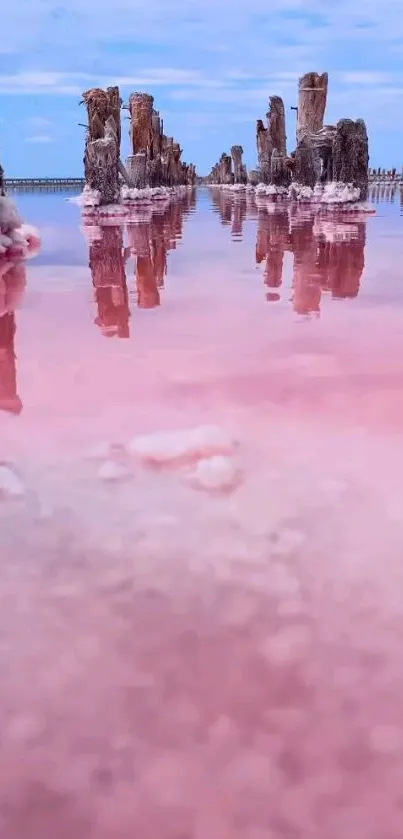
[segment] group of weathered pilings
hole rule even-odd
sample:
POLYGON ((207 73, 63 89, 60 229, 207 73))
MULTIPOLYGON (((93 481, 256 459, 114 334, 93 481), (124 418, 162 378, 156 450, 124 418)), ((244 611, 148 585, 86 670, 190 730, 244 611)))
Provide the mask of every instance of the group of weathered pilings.
POLYGON ((154 97, 146 93, 132 93, 129 98, 131 153, 124 166, 120 157, 121 139, 121 115, 122 101, 119 90, 116 85, 105 90, 93 88, 83 93, 83 101, 87 107, 88 121, 84 160, 85 180, 88 188, 99 193, 99 205, 116 204, 120 198, 120 192, 122 181, 129 188, 143 189, 147 187, 175 187, 195 184, 196 172, 195 166, 182 161, 180 144, 163 133, 163 122, 158 112, 154 108, 154 97))
POLYGON ((243 153, 243 148, 239 144, 231 147, 231 155, 223 153, 218 162, 212 169, 209 179, 211 182, 229 185, 236 184, 246 184, 248 179, 246 167, 243 163, 242 159, 243 153), (232 170, 232 163, 234 168, 232 170))
POLYGON ((285 190, 293 183, 299 188, 314 188, 318 185, 324 186, 332 181, 354 187, 360 200, 366 200, 368 193, 369 170, 368 139, 364 120, 341 119, 336 125, 324 125, 324 117, 327 101, 328 73, 309 72, 300 78, 298 89, 297 128, 297 144, 295 150, 288 156, 286 145, 286 126, 284 104, 280 96, 271 96, 266 127, 262 119, 257 120, 256 135, 258 169, 250 171, 246 180, 244 173, 240 178, 239 169, 232 172, 230 155, 223 154, 207 178, 207 182, 225 185, 248 182, 252 185, 261 183, 285 190))

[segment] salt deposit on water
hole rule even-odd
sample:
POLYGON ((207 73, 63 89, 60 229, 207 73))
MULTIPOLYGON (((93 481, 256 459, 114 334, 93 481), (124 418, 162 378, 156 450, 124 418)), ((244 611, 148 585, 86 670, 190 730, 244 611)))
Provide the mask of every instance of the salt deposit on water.
POLYGON ((24 279, 25 264, 4 283, 6 294, 0 314, 0 665, 1 778, 0 833, 9 839, 57 837, 83 839, 145 838, 303 839, 396 839, 400 836, 403 759, 402 597, 403 502, 401 281, 397 267, 403 258, 399 206, 384 204, 376 220, 361 213, 321 217, 321 207, 283 201, 267 212, 268 199, 206 191, 171 202, 163 213, 153 212, 135 226, 131 245, 137 264, 118 262, 125 229, 96 222, 98 238, 82 239, 78 210, 65 202, 55 211, 54 196, 37 199, 44 245, 40 258, 26 266, 26 293, 15 307, 16 279, 24 279), (111 325, 130 306, 129 329, 105 338, 97 321, 111 325), (8 411, 6 397, 17 389, 24 407, 17 417, 8 411), (101 251, 102 285, 86 266, 101 251))

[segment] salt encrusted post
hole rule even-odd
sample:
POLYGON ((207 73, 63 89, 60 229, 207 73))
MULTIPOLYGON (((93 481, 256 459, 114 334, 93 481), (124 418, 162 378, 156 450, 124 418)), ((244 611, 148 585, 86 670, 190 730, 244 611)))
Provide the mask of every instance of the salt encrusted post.
POLYGON ((293 171, 293 180, 297 183, 314 189, 320 175, 320 160, 318 151, 314 146, 310 137, 306 134, 300 141, 295 152, 293 171))
POLYGON ((88 116, 88 127, 84 159, 85 179, 88 186, 100 194, 100 205, 112 204, 120 201, 119 167, 120 163, 120 145, 119 141, 120 119, 120 98, 118 88, 111 88, 106 92, 96 87, 83 93, 83 100, 86 104, 88 116), (115 115, 119 109, 119 117, 115 115))
POLYGON ((108 87, 106 91, 108 102, 108 115, 112 116, 115 122, 118 145, 120 151, 121 141, 121 112, 122 100, 120 96, 119 88, 117 85, 112 87, 108 87))
POLYGON ((148 154, 152 143, 152 129, 153 107, 154 99, 150 94, 135 92, 130 95, 129 102, 129 107, 131 118, 131 130, 132 150, 133 154, 141 152, 148 154))
POLYGON ((256 137, 258 157, 258 163, 260 174, 260 180, 267 185, 270 181, 271 175, 271 158, 273 150, 273 147, 269 131, 264 126, 263 121, 259 119, 256 125, 256 137))
POLYGON ((328 83, 328 74, 323 72, 322 76, 315 72, 310 72, 299 78, 299 89, 297 119, 297 142, 299 143, 306 134, 315 133, 323 127, 323 120, 326 107, 328 83))
POLYGON ((275 148, 273 151, 271 159, 271 173, 270 180, 273 185, 280 187, 288 188, 291 182, 291 175, 290 160, 283 155, 275 148))
POLYGON ((230 185, 232 182, 232 157, 223 152, 220 159, 220 183, 227 185, 230 185))
POLYGON ((127 158, 126 162, 126 166, 132 186, 138 189, 142 189, 146 187, 147 164, 147 157, 144 152, 140 152, 127 158))
POLYGON ((5 190, 4 171, 0 163, 0 196, 5 196, 6 193, 5 190))
POLYGON ((238 145, 231 146, 231 153, 234 169, 234 184, 240 184, 244 183, 243 176, 243 167, 242 160, 243 150, 242 146, 238 145))
POLYGON ((360 190, 360 200, 366 200, 368 196, 368 164, 369 160, 368 149, 368 137, 365 122, 361 119, 354 121, 350 119, 342 119, 337 123, 336 134, 333 144, 333 176, 334 180, 345 183, 351 183, 360 190))
POLYGON ((285 113, 283 100, 278 96, 270 96, 269 110, 267 114, 268 126, 268 131, 272 148, 277 150, 280 155, 286 156, 286 136, 285 113))

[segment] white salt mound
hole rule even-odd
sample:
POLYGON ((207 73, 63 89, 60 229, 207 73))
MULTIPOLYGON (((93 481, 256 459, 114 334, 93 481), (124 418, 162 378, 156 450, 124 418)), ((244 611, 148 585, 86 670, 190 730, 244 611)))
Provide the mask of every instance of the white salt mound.
POLYGON ((22 497, 25 493, 25 487, 18 475, 14 472, 12 468, 6 464, 0 464, 0 498, 15 497, 22 497))
POLYGON ((171 464, 177 462, 193 461, 219 454, 229 454, 233 452, 236 444, 222 429, 213 425, 206 425, 187 430, 180 430, 160 432, 148 435, 137 436, 130 441, 129 450, 132 455, 154 464, 171 464))
POLYGON ((132 474, 125 464, 111 460, 107 460, 99 467, 98 476, 101 480, 108 481, 116 481, 124 479, 132 474))
POLYGON ((211 492, 227 492, 235 488, 239 484, 240 474, 238 468, 231 458, 220 455, 201 459, 197 464, 194 470, 190 473, 188 477, 191 484, 196 487, 211 492))

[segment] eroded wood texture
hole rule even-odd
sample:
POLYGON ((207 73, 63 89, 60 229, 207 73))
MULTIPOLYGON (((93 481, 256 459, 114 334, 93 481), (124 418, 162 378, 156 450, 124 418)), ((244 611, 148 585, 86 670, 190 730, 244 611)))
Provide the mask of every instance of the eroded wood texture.
POLYGON ((320 75, 315 72, 310 72, 299 78, 298 99, 297 128, 297 142, 299 143, 306 134, 315 133, 320 130, 323 126, 324 115, 326 107, 328 84, 328 75, 326 72, 320 75))
POLYGON ((360 200, 366 200, 368 196, 368 165, 369 161, 367 132, 365 122, 361 119, 354 121, 350 119, 342 119, 337 123, 336 132, 333 144, 333 176, 334 180, 346 183, 351 183, 360 189, 360 200))

